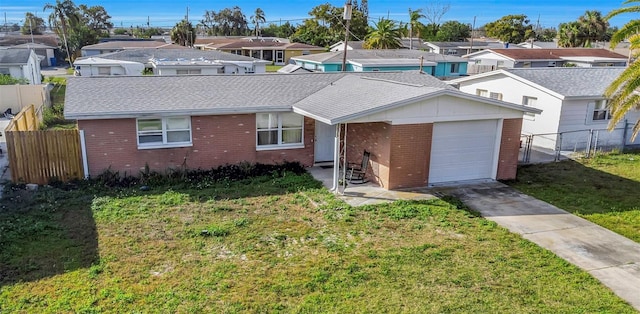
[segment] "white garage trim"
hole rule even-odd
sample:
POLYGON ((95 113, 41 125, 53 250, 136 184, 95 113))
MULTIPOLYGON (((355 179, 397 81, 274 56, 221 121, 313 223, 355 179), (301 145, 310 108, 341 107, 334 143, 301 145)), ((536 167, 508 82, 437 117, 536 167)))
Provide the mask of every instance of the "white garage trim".
POLYGON ((434 123, 428 181, 430 185, 450 182, 486 179, 492 180, 496 178, 501 137, 502 119, 492 119, 490 120, 478 120, 434 123))

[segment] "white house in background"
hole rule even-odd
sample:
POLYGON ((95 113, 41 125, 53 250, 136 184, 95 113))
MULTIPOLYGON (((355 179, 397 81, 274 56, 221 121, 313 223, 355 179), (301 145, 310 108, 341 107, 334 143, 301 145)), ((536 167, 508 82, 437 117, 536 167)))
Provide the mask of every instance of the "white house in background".
POLYGON ((41 84, 41 73, 40 62, 34 50, 30 49, 5 49, 0 51, 0 75, 9 75, 15 78, 24 78, 28 80, 30 84, 34 85, 37 84, 41 84))
MULTIPOLYGON (((139 66, 156 75, 209 74, 238 74, 261 73, 266 72, 266 65, 272 62, 249 57, 213 50, 147 48, 143 49, 130 49, 88 57, 83 57, 76 60, 75 65, 80 64, 80 75, 85 76, 90 76, 83 73, 83 63, 87 60, 95 60, 85 62, 92 64, 98 60, 106 64, 110 64, 112 68, 111 75, 140 75, 143 70, 138 70, 139 66), (133 74, 123 73, 124 69, 131 66, 135 63, 135 71, 129 71, 133 74), (117 69, 119 65, 122 69, 117 69)), ((108 73, 105 68, 103 73, 108 73)))
POLYGON ((210 60, 202 58, 192 59, 179 58, 171 59, 164 58, 162 59, 154 59, 149 60, 153 67, 153 71, 155 75, 177 75, 200 74, 204 75, 223 74, 242 74, 265 73, 265 62, 259 62, 259 66, 256 66, 256 62, 252 61, 238 61, 216 60, 210 60))
POLYGON ((128 75, 126 76, 138 75, 142 75, 145 68, 144 64, 136 62, 106 59, 96 57, 89 57, 77 60, 74 64, 75 68, 75 75, 89 77, 94 76, 128 75))
POLYGON ((589 48, 526 49, 518 48, 516 49, 510 48, 508 49, 487 49, 462 56, 469 60, 469 74, 482 73, 504 68, 522 68, 561 67, 571 65, 579 67, 598 67, 627 66, 628 57, 606 49, 589 48))
MULTIPOLYGON (((588 146, 609 147, 640 144, 640 136, 634 143, 630 142, 630 126, 625 132, 626 126, 622 121, 613 132, 606 131, 610 117, 606 107, 607 101, 603 95, 607 86, 625 70, 621 67, 575 68, 550 68, 504 69, 456 79, 451 82, 458 85, 460 90, 467 93, 502 100, 508 102, 537 108, 543 111, 538 115, 526 114, 523 122, 522 133, 534 135, 534 146, 551 149, 572 150, 581 150, 588 146)), ((640 118, 640 112, 634 111, 627 115, 627 120, 630 124, 640 118)))

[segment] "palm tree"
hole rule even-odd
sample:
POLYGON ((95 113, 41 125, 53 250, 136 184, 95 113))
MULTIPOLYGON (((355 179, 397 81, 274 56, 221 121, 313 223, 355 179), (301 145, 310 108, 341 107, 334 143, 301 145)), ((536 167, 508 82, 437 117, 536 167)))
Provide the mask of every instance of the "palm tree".
POLYGON ((265 23, 266 21, 265 15, 264 11, 260 8, 256 8, 254 15, 253 14, 250 18, 255 27, 255 32, 256 38, 259 37, 259 33, 260 29, 259 24, 261 23, 265 23))
POLYGON ((375 25, 369 34, 365 38, 365 42, 363 46, 367 49, 396 49, 401 47, 402 30, 394 21, 383 18, 381 18, 375 25))
POLYGON ((420 33, 422 28, 423 28, 423 24, 419 21, 421 18, 425 18, 425 14, 422 14, 422 9, 412 10, 409 7, 409 37, 410 41, 409 48, 410 50, 414 48, 412 47, 413 39, 413 30, 416 29, 417 31, 418 38, 422 38, 420 33))
POLYGON ((579 23, 576 21, 565 23, 560 23, 557 34, 558 41, 557 43, 558 47, 568 48, 573 47, 578 47, 583 45, 585 37, 579 23))
POLYGON ((195 30, 190 22, 184 19, 176 24, 171 31, 170 34, 172 40, 179 45, 192 47, 195 40, 196 34, 195 30))
MULTIPOLYGON (((632 110, 640 110, 640 63, 637 59, 627 67, 617 79, 612 82, 605 92, 605 96, 609 99, 608 107, 611 114, 611 119, 608 126, 609 130, 613 130, 618 123, 623 120, 627 113, 632 110)), ((630 21, 617 31, 613 35, 611 39, 611 48, 615 48, 619 43, 626 39, 630 42, 630 51, 640 48, 640 20, 636 19, 630 21)), ((608 14, 605 18, 606 21, 615 16, 625 13, 640 12, 640 5, 634 5, 614 10, 608 14)), ((640 118, 634 124, 632 136, 633 141, 640 132, 640 118)), ((626 0, 623 4, 638 3, 640 0, 626 0)))
POLYGON ((597 40, 601 40, 605 35, 609 25, 608 21, 604 20, 600 11, 591 11, 587 10, 583 16, 579 17, 578 22, 585 38, 584 41, 584 47, 591 47, 591 43, 597 40))
POLYGON ((67 40, 68 32, 68 22, 76 22, 80 19, 77 14, 77 9, 74 3, 70 0, 56 0, 55 4, 48 3, 43 6, 43 11, 52 10, 52 12, 49 16, 49 21, 50 27, 55 28, 57 33, 59 32, 58 28, 53 26, 59 25, 61 29, 61 33, 66 50, 69 63, 73 66, 70 52, 67 40), (60 22, 58 25, 58 21, 60 22))

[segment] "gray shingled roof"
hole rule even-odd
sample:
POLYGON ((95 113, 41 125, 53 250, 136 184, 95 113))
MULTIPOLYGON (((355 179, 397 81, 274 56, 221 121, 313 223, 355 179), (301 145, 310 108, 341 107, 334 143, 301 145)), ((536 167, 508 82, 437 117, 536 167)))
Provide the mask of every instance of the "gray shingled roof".
POLYGON ((402 83, 372 77, 350 75, 345 76, 293 105, 294 110, 315 118, 329 124, 343 123, 359 116, 370 114, 392 108, 396 106, 432 96, 437 93, 448 90, 440 86, 427 86, 419 84, 402 83), (346 102, 349 106, 345 106, 345 95, 351 95, 346 102))
MULTIPOLYGON (((175 59, 179 58, 190 59, 198 59, 203 58, 209 60, 240 61, 262 61, 262 60, 246 56, 243 56, 225 52, 212 50, 180 49, 147 48, 145 49, 132 49, 90 56, 91 57, 96 57, 115 60, 139 62, 139 63, 148 64, 150 58, 163 59, 175 59)), ((82 57, 78 60, 84 59, 89 57, 82 57)))
POLYGON ((606 87, 624 71, 624 68, 618 67, 594 67, 590 68, 577 67, 573 68, 538 68, 516 69, 508 69, 502 70, 517 76, 553 91, 566 97, 589 97, 594 96, 599 97, 603 95, 606 87))
POLYGON ((30 56, 30 49, 0 49, 0 64, 27 64, 30 56))
MULTIPOLYGON (((355 50, 347 50, 347 60, 356 59, 419 59, 420 57, 424 57, 424 61, 441 62, 468 62, 468 60, 458 57, 439 54, 418 50, 397 49, 359 49, 355 50)), ((336 51, 334 52, 330 52, 294 57, 291 59, 324 63, 342 63, 343 51, 336 51)))
MULTIPOLYGON (((65 116, 69 118, 107 118, 130 117, 151 114, 210 114, 243 113, 283 110, 290 110, 294 104, 344 77, 346 73, 295 73, 287 74, 188 76, 88 77, 69 77, 67 86, 65 105, 65 116)), ((408 71, 404 72, 348 73, 354 76, 366 76, 406 83, 419 84, 441 89, 456 90, 443 82, 429 75, 408 71)))

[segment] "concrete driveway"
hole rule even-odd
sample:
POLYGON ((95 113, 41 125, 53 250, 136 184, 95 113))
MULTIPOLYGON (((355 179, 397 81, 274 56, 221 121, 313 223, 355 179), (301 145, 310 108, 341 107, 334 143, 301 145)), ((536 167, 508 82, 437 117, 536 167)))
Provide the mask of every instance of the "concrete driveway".
POLYGON ((553 252, 560 257, 588 272, 633 306, 640 311, 640 244, 542 201, 521 193, 503 184, 495 182, 486 184, 444 188, 439 188, 442 192, 456 196, 471 208, 479 212, 486 218, 553 252))

